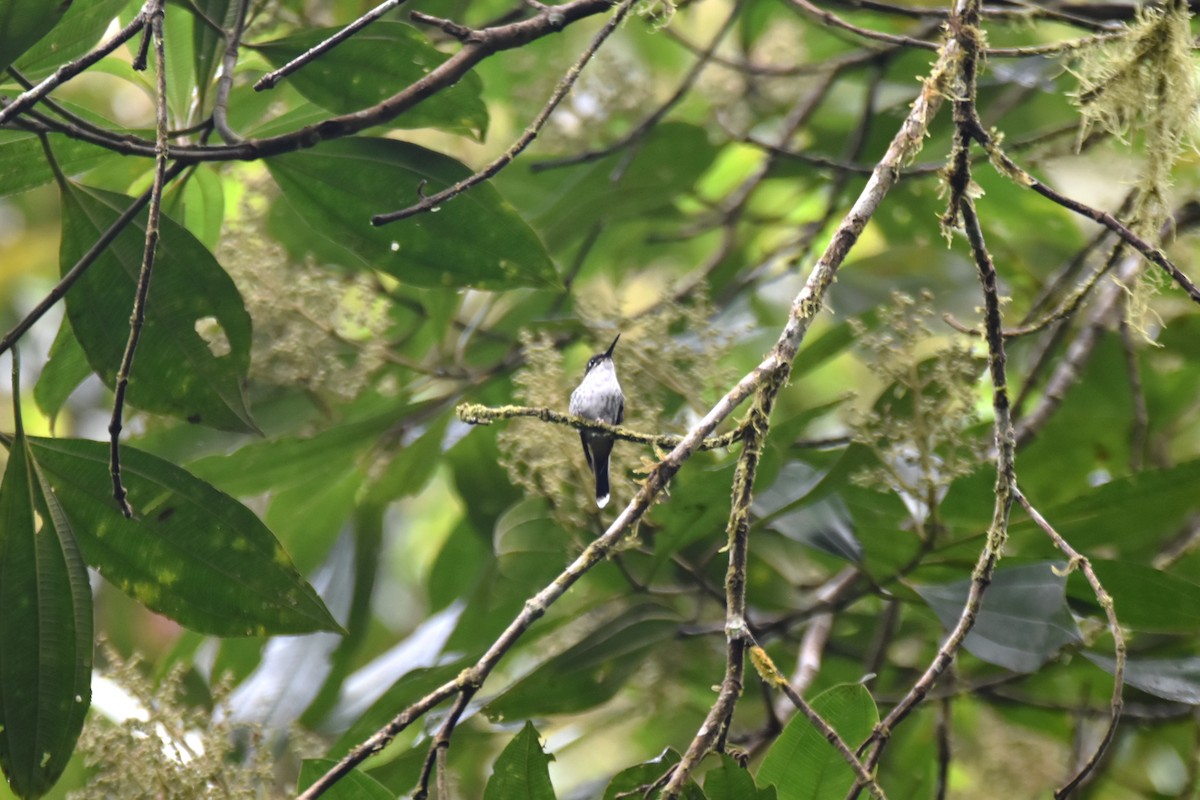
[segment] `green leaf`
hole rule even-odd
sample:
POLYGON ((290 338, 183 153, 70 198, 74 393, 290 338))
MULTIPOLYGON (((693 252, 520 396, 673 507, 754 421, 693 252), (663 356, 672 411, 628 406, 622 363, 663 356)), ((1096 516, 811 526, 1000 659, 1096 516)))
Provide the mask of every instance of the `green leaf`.
POLYGON ((637 671, 646 657, 658 647, 674 638, 679 628, 679 619, 673 612, 655 604, 646 603, 634 606, 600 625, 580 642, 546 661, 487 705, 484 710, 490 718, 512 720, 538 715, 578 712, 608 701, 637 671))
MULTIPOLYGON (((1200 587, 1191 582, 1142 564, 1119 561, 1092 560, 1091 565, 1104 588, 1113 598, 1115 612, 1122 627, 1148 633, 1200 634, 1200 587)), ((1069 591, 1072 597, 1096 603, 1090 586, 1080 578, 1069 583, 1069 591)))
POLYGON ((503 512, 495 522, 493 534, 493 547, 501 574, 515 583, 525 586, 542 585, 556 576, 565 564, 565 554, 568 540, 562 526, 552 517, 544 498, 531 496, 515 504, 503 512))
MULTIPOLYGON (((1200 458, 1160 470, 1150 470, 1110 481, 1080 494, 1065 502, 1040 510, 1062 536, 1081 552, 1095 552, 1097 547, 1110 546, 1124 557, 1140 554, 1151 556, 1157 553, 1165 536, 1175 532, 1186 518, 1196 511, 1196 486, 1200 484, 1200 458)), ((1037 528, 1030 520, 1022 520, 1011 528, 1014 535, 1037 528)))
MULTIPOLYGON (((351 113, 377 104, 410 84, 419 80, 448 58, 414 27, 394 21, 378 21, 285 79, 308 99, 336 113, 351 113)), ((405 128, 435 128, 457 133, 468 133, 481 141, 488 126, 488 110, 480 96, 483 82, 473 70, 451 87, 435 94, 389 122, 389 126, 405 128)), ((255 49, 276 67, 280 67, 336 33, 339 28, 320 28, 305 31, 297 35, 256 45, 255 49)))
POLYGON ((256 636, 340 629, 318 596, 293 567, 292 562, 273 535, 249 509, 173 464, 127 445, 121 448, 122 475, 135 515, 126 520, 111 498, 107 444, 82 439, 31 439, 30 446, 73 527, 87 562, 122 590, 155 611, 197 631, 220 636, 256 636))
POLYGON ((11 442, 7 466, 0 489, 0 609, 0 731, 0 764, 14 792, 22 798, 41 797, 59 779, 73 751, 90 703, 92 655, 92 602, 87 572, 70 524, 41 471, 24 436, 19 432, 11 442))
POLYGON ((668 748, 653 760, 627 768, 618 773, 610 782, 605 791, 604 800, 615 800, 620 796, 635 789, 653 784, 667 772, 680 762, 680 756, 675 750, 668 748))
MULTIPOLYGON (((53 27, 49 34, 42 37, 17 60, 16 66, 28 79, 36 81, 48 74, 62 64, 84 54, 100 40, 109 24, 127 4, 127 0, 79 0, 70 4, 60 22, 53 27)), ((51 1, 54 7, 65 7, 61 0, 51 1)), ((29 7, 35 6, 35 0, 26 0, 23 4, 29 7)), ((44 8, 52 4, 44 2, 40 4, 44 8)))
POLYGON ((726 754, 721 754, 721 767, 707 771, 704 777, 703 789, 708 800, 751 800, 758 796, 758 790, 749 771, 726 754))
POLYGON ((388 139, 354 138, 321 143, 318 147, 268 159, 267 165, 291 207, 311 228, 280 237, 286 246, 347 267, 384 270, 404 283, 425 286, 507 289, 521 286, 556 287, 561 284, 554 267, 537 236, 490 184, 477 185, 433 212, 378 228, 370 226, 369 217, 417 202, 420 192, 431 195, 472 174, 470 169, 448 157, 413 144, 388 139))
MULTIPOLYGON (((235 285, 213 257, 190 232, 164 215, 146 310, 146 317, 128 388, 129 405, 224 430, 256 432, 243 392, 250 360, 251 322, 235 285)), ((129 319, 142 259, 145 231, 144 211, 139 221, 126 227, 67 294, 67 315, 90 364, 108 387, 113 387, 129 334, 129 319)), ((122 195, 74 185, 63 193, 63 236, 60 255, 61 269, 65 274, 133 201, 122 195)))
MULTIPOLYGON (((1126 659, 1124 678, 1125 683, 1157 697, 1194 706, 1200 706, 1200 657, 1188 657, 1161 659, 1126 659)), ((1110 674, 1115 672, 1115 662, 1113 658, 1084 651, 1085 658, 1110 674)))
MULTIPOLYGON (((1081 641, 1082 637, 1065 601, 1066 574, 1060 572, 1065 563, 1039 562, 1034 564, 998 569, 984 597, 974 626, 964 642, 965 648, 980 659, 1018 672, 1033 672, 1067 645, 1081 641)), ((968 595, 970 579, 942 585, 913 585, 914 590, 930 605, 947 630, 957 624, 968 595)))
POLYGON ((164 211, 185 225, 208 250, 215 251, 220 242, 225 213, 224 187, 217 171, 208 165, 200 164, 185 174, 180 183, 173 186, 164 198, 164 211))
POLYGON ((659 210, 672 208, 678 196, 689 188, 712 163, 717 151, 702 128, 682 122, 668 122, 656 126, 641 142, 631 160, 625 150, 586 165, 553 170, 540 176, 540 180, 553 180, 553 190, 539 185, 535 210, 531 212, 531 220, 544 234, 546 241, 555 252, 603 221, 638 218, 659 210))
POLYGON ((550 780, 548 766, 553 757, 544 752, 539 740, 539 736, 532 723, 527 721, 522 730, 505 748, 495 762, 492 775, 487 784, 483 800, 554 800, 555 794, 550 780))
MULTIPOLYGON (((797 712, 788 723, 779 737, 767 752, 757 774, 757 784, 763 785, 774 784, 781 800, 809 800, 843 798, 855 781, 855 773, 843 758, 806 717, 797 712)), ((869 691, 860 684, 846 684, 833 687, 814 698, 811 704, 814 710, 836 730, 852 751, 869 736, 878 720, 878 713, 869 691)))
POLYGON ((228 16, 231 0, 195 0, 189 6, 195 13, 192 35, 192 49, 193 67, 198 95, 198 104, 203 110, 206 95, 210 88, 213 78, 225 52, 225 41, 221 31, 214 29, 214 25, 225 26, 229 21, 228 16))
POLYGON ((45 0, 8 0, 0 4, 0 72, 6 70, 12 62, 50 31, 59 21, 73 0, 58 0, 52 3, 45 0))
MULTIPOLYGON (((671 769, 681 761, 679 754, 669 747, 653 760, 624 769, 611 780, 604 793, 603 800, 618 800, 629 797, 646 798, 646 800, 655 800, 661 796, 661 791, 657 790, 645 796, 645 788, 657 782, 671 769)), ((684 800, 705 800, 706 795, 690 778, 685 784, 682 796, 684 800)))
MULTIPOLYGON (((344 775, 321 796, 328 800, 393 800, 394 794, 376 780, 357 769, 353 769, 344 775)), ((338 763, 332 759, 305 759, 302 763, 298 783, 298 792, 307 788, 338 763)))
MULTIPOLYGON (((0 130, 0 175, 3 179, 0 183, 0 197, 14 195, 35 187, 47 184, 54 180, 54 173, 46 158, 45 151, 37 136, 18 131, 0 130)), ((83 171, 107 160, 119 158, 103 148, 56 134, 50 134, 49 139, 55 158, 64 174, 71 175, 83 171)))
POLYGON ((84 352, 71 330, 69 320, 64 318, 49 352, 49 357, 39 376, 34 389, 34 399, 38 406, 53 422, 71 394, 91 372, 84 352))
POLYGON ((374 502, 381 503, 417 494, 427 484, 440 461, 446 428, 453 412, 448 412, 439 416, 414 440, 397 447, 390 460, 372 483, 369 495, 374 502))

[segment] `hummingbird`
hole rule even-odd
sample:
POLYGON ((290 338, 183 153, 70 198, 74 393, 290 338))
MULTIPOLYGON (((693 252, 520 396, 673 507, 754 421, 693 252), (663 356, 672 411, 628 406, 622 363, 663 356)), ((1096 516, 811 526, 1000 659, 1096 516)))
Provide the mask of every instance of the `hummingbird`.
MULTIPOLYGON (((606 351, 591 357, 588 361, 583 380, 570 396, 569 411, 573 415, 617 425, 624 420, 624 398, 617 376, 613 359, 613 351, 620 337, 619 333, 606 351)), ((580 434, 585 458, 595 478, 595 494, 597 506, 604 509, 610 497, 609 464, 615 437, 608 433, 590 430, 581 430, 580 434)))

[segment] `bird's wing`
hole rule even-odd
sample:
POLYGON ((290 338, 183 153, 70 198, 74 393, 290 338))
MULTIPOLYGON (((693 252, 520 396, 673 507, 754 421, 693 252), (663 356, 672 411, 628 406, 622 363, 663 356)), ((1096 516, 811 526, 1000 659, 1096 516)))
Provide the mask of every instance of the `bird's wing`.
POLYGON ((623 396, 619 402, 615 418, 614 424, 618 425, 622 424, 624 416, 624 403, 623 396))

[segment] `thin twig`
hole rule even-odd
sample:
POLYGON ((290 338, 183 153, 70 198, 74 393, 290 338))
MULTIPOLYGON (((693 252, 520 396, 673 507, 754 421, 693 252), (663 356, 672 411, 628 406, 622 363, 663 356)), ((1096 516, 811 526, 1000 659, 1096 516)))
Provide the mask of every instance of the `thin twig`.
POLYGON ((0 126, 24 111, 66 81, 84 71, 138 34, 144 28, 147 18, 146 9, 142 9, 134 19, 111 38, 83 56, 60 66, 49 76, 32 88, 24 92, 0 108, 0 126))
MULTIPOLYGON (((820 8, 807 0, 786 0, 803 13, 833 27, 848 31, 860 37, 893 45, 935 51, 940 47, 936 42, 878 31, 855 25, 827 10, 820 8)), ((1124 36, 1124 32, 1106 32, 1063 42, 1023 47, 980 48, 981 54, 992 57, 1025 57, 1037 55, 1047 55, 1076 50, 1124 36)))
POLYGON ((1113 601, 1098 579, 1088 559, 1076 551, 1050 524, 1037 510, 1018 488, 1016 499, 1033 520, 1068 558, 1068 570, 1077 568, 1083 573, 1106 617, 1110 634, 1114 641, 1113 691, 1110 706, 1110 720, 1103 736, 1092 754, 1084 764, 1054 795, 1057 800, 1068 797, 1087 777, 1097 766, 1114 737, 1122 713, 1124 677, 1126 657, 1126 644, 1115 610, 1113 601))
POLYGON ((386 0, 377 6, 342 28, 336 33, 280 67, 262 76, 253 85, 254 91, 261 91, 272 88, 282 79, 347 40, 360 30, 381 17, 389 11, 403 4, 407 0, 386 0))
MULTIPOLYGON (((29 313, 0 339, 0 354, 8 350, 61 299, 73 285, 148 203, 153 189, 148 189, 139 196, 105 231, 80 259, 29 313)), ((164 179, 170 181, 188 166, 176 163, 172 165, 164 179)))
MULTIPOLYGON (((458 722, 474 695, 474 688, 466 687, 459 695, 454 705, 436 734, 430 746, 419 777, 416 790, 413 794, 413 800, 425 800, 428 796, 429 782, 436 763, 438 775, 438 786, 444 786, 445 765, 446 755, 450 746, 452 736, 458 722)), ((439 800, 449 800, 444 790, 439 790, 439 800)))
POLYGON ((1000 173, 1011 178, 1020 185, 1027 187, 1056 203, 1109 229, 1170 276, 1174 282, 1182 288, 1194 302, 1200 303, 1200 289, 1160 250, 1135 233, 1109 212, 1094 208, 1060 193, 1034 177, 1014 162, 982 126, 977 124, 970 133, 990 154, 1000 173))
POLYGON ((236 143, 242 141, 242 137, 230 128, 228 122, 228 105, 242 38, 244 32, 249 0, 237 0, 238 4, 235 15, 233 29, 225 35, 226 47, 220 76, 218 80, 212 115, 214 127, 220 137, 227 143, 236 143))
POLYGON ((437 209, 440 205, 499 173, 533 142, 554 111, 571 90, 584 68, 600 47, 624 20, 633 4, 633 0, 622 0, 614 14, 596 35, 580 57, 569 69, 557 85, 552 95, 520 137, 502 154, 482 169, 472 175, 433 195, 422 195, 419 202, 397 211, 371 216, 371 225, 378 226, 437 209))
POLYGON ((742 8, 742 3, 736 3, 708 45, 689 70, 671 96, 623 137, 604 147, 565 157, 545 160, 531 164, 530 169, 535 172, 596 161, 639 142, 690 92, 704 69, 711 61, 714 52, 732 28, 742 8))
POLYGON ((119 453, 119 436, 122 429, 122 417, 127 387, 135 355, 145 318, 145 309, 160 231, 161 201, 166 179, 168 151, 168 138, 166 64, 163 36, 164 0, 157 0, 149 14, 149 26, 153 39, 156 75, 156 133, 157 153, 150 197, 143 258, 139 273, 131 320, 129 337, 116 375, 113 410, 108 430, 110 434, 110 468, 114 498, 125 517, 129 518, 133 515, 121 477, 119 453))
MULTIPOLYGON (((418 79, 390 97, 368 108, 332 117, 274 137, 259 139, 247 139, 233 144, 211 145, 179 145, 169 148, 170 159, 190 164, 205 161, 255 160, 313 147, 323 141, 346 137, 392 120, 432 95, 456 83, 477 64, 497 53, 524 46, 533 41, 563 30, 569 24, 611 10, 611 0, 569 0, 531 18, 477 30, 459 51, 418 79)), ((0 111, 0 125, 62 81, 47 84, 56 76, 52 76, 31 92, 26 92, 0 111)), ((101 144, 114 152, 145 157, 155 157, 155 143, 144 140, 116 145, 101 144)), ((128 36, 103 50, 90 54, 87 61, 72 62, 58 71, 69 77, 94 63, 137 32, 136 28, 128 36)))

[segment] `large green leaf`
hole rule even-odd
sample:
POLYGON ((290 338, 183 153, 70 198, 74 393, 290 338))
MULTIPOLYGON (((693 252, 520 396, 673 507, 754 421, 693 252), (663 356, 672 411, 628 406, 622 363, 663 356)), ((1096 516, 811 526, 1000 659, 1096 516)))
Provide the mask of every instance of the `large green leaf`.
MULTIPOLYGON (((129 405, 220 429, 249 432, 256 430, 242 394, 250 360, 251 322, 235 285, 213 257, 190 232, 163 215, 143 329, 128 387, 129 405)), ((129 319, 143 255, 145 224, 144 212, 139 221, 127 226, 67 294, 67 315, 92 368, 112 388, 129 336, 129 319)), ((133 201, 122 195, 73 185, 63 193, 63 234, 60 256, 62 272, 67 272, 133 201)))
POLYGON ((543 751, 538 734, 532 723, 527 721, 521 731, 505 748, 495 762, 492 775, 487 784, 483 800, 554 800, 555 796, 549 775, 549 763, 553 757, 543 751))
POLYGON ((203 110, 206 95, 226 49, 224 35, 213 26, 225 26, 229 23, 228 14, 232 0, 196 0, 190 5, 194 10, 194 21, 192 35, 192 55, 199 105, 203 110))
POLYGON ((431 195, 470 175, 472 171, 454 159, 413 144, 388 139, 354 138, 321 143, 318 147, 268 159, 267 165, 290 205, 310 230, 276 231, 286 246, 344 266, 383 270, 405 283, 424 286, 505 289, 521 286, 554 287, 560 283, 555 268, 536 234, 489 184, 477 185, 434 212, 378 228, 370 226, 369 217, 418 202, 420 192, 431 195))
MULTIPOLYGON (((337 113, 350 113, 376 104, 423 77, 448 58, 412 26, 393 21, 378 21, 285 79, 309 100, 337 113)), ((482 82, 476 72, 469 72, 454 86, 434 94, 387 124, 408 129, 430 127, 455 132, 466 132, 482 140, 488 124, 488 110, 480 96, 482 82)), ((255 49, 277 68, 309 50, 338 31, 334 28, 318 28, 285 38, 255 45, 255 49)))
POLYGON ((0 490, 0 623, 0 764, 14 792, 22 798, 40 797, 57 781, 71 756, 90 703, 92 654, 92 604, 87 572, 69 522, 35 460, 25 437, 19 433, 11 442, 7 467, 0 490))
MULTIPOLYGON (((797 712, 765 755, 756 777, 758 785, 775 785, 780 800, 831 800, 844 797, 854 782, 855 776, 852 768, 806 717, 797 712)), ((869 691, 860 684, 835 686, 814 698, 811 704, 814 710, 837 731, 852 751, 870 734, 878 719, 878 713, 869 691)))
POLYGON ((111 498, 107 444, 82 439, 31 439, 31 449, 73 528, 87 562, 121 589, 150 608, 197 631, 222 636, 285 634, 340 629, 318 596, 294 568, 289 557, 271 533, 248 508, 173 464, 129 446, 121 447, 122 475, 135 516, 126 520, 111 498))
POLYGON ((58 22, 71 4, 72 0, 6 0, 0 3, 0 72, 6 70, 11 63, 52 29, 58 22))
MULTIPOLYGON (((1048 562, 1031 564, 997 570, 985 595, 974 626, 964 642, 965 648, 980 659, 1019 672, 1033 672, 1065 646, 1080 641, 1082 637, 1065 601, 1066 574, 1059 570, 1066 564, 1048 562)), ((945 627, 949 629, 957 624, 968 595, 970 580, 964 580, 944 585, 914 585, 915 591, 929 604, 945 627)))

